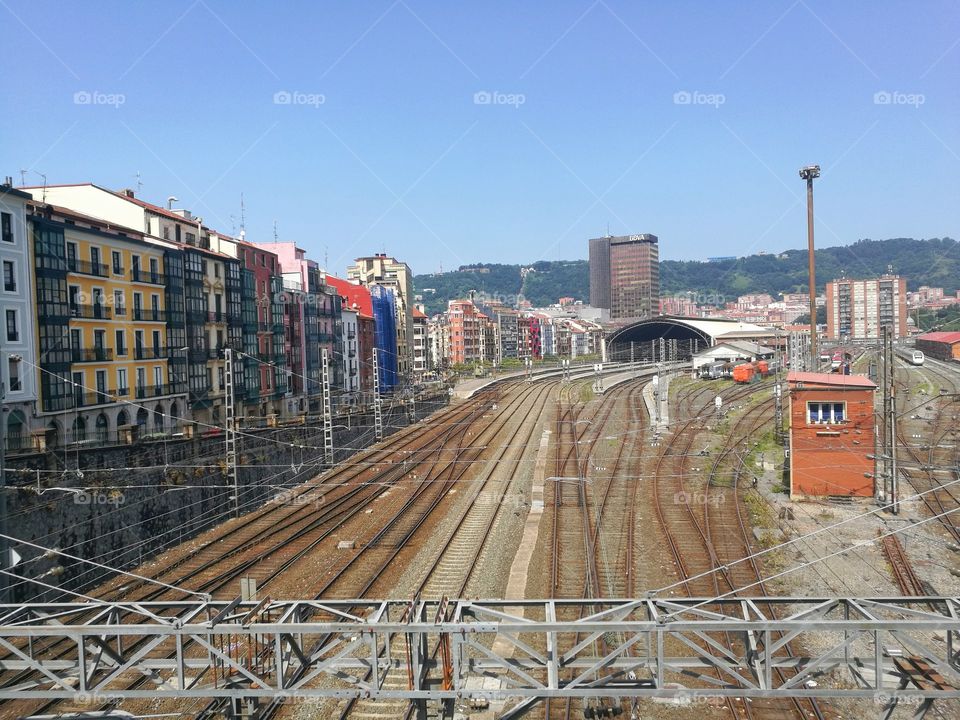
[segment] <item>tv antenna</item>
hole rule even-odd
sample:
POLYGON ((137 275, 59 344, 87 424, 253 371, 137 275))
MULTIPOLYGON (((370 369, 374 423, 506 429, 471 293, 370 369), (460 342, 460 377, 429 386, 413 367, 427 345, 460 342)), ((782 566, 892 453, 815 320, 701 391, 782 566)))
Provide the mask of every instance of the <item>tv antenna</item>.
POLYGON ((244 195, 241 191, 240 206, 240 228, 241 232, 245 232, 245 206, 244 195))
POLYGON ((278 224, 277 220, 274 220, 273 227, 273 238, 275 243, 278 242, 278 224))
POLYGON ((138 170, 136 174, 137 182, 137 195, 140 196, 143 185, 141 177, 141 172, 138 170))

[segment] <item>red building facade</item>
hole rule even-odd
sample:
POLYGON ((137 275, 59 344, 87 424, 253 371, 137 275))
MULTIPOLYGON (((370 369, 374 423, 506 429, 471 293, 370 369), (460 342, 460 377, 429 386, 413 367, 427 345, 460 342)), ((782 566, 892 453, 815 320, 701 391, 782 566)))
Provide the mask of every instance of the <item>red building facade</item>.
POLYGON ((877 386, 865 376, 826 373, 790 372, 788 376, 789 402, 788 407, 790 447, 790 493, 792 498, 807 496, 844 496, 873 497, 875 490, 873 475, 875 462, 869 457, 875 452, 875 423, 874 396, 877 386))

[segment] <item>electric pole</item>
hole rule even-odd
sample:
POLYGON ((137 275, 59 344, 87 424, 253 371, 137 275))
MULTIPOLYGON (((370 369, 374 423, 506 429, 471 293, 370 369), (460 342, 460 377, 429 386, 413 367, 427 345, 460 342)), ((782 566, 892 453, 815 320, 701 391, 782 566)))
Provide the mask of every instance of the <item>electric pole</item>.
POLYGON ((328 467, 332 466, 334 461, 333 440, 333 430, 331 398, 331 391, 329 379, 329 363, 328 352, 325 347, 322 351, 322 376, 323 414, 324 458, 324 464, 328 467))
POLYGON ((378 442, 383 439, 383 427, 379 372, 378 361, 378 352, 375 347, 372 354, 372 363, 374 386, 374 404, 375 437, 378 442))
POLYGON ((818 366, 817 350, 816 295, 814 233, 813 186, 813 180, 820 176, 820 165, 811 165, 803 168, 799 171, 800 177, 806 181, 807 193, 807 218, 809 289, 810 321, 811 334, 810 355, 811 361, 810 370, 814 371, 818 366))
POLYGON ((232 348, 228 347, 224 349, 225 367, 225 389, 226 411, 225 444, 227 478, 232 485, 234 505, 234 517, 240 517, 240 507, 238 485, 234 393, 234 376, 233 353, 232 348))

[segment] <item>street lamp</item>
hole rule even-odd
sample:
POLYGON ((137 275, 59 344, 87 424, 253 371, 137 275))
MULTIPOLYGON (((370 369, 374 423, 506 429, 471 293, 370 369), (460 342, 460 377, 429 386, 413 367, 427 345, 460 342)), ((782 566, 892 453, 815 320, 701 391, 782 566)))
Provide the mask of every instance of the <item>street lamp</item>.
POLYGON ((808 258, 809 278, 809 302, 810 308, 811 342, 810 350, 811 358, 810 371, 815 371, 818 366, 817 362, 816 303, 816 295, 814 245, 813 180, 820 176, 820 165, 812 165, 801 168, 799 172, 801 178, 806 181, 807 191, 808 258))

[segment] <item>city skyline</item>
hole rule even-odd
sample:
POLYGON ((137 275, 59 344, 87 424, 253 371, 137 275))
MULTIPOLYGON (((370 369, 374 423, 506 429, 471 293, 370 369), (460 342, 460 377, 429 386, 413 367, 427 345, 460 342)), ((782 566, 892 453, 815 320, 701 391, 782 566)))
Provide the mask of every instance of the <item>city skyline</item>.
POLYGON ((920 17, 904 6, 871 6, 870 13, 816 2, 641 9, 615 3, 564 3, 548 11, 457 7, 397 1, 362 9, 294 5, 273 11, 197 1, 158 7, 64 7, 14 1, 0 10, 11 21, 10 55, 22 61, 6 82, 9 103, 31 119, 4 132, 2 174, 21 184, 92 182, 164 205, 169 195, 223 233, 239 231, 242 193, 247 237, 262 243, 274 237, 296 242, 340 274, 354 257, 388 250, 421 274, 481 261, 506 263, 587 257, 583 239, 647 228, 664 238, 663 259, 693 259, 763 250, 802 248, 805 230, 798 167, 818 161, 817 238, 824 245, 848 244, 862 238, 957 236, 955 169, 960 160, 956 94, 951 90, 960 57, 953 33, 958 9, 943 2, 920 17), (92 46, 76 27, 94 27, 117 38, 109 47, 92 46), (304 29, 291 33, 268 32, 287 25, 304 29), (123 27, 142 27, 146 34, 119 32, 123 27))

